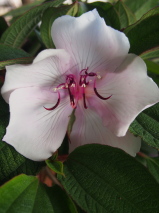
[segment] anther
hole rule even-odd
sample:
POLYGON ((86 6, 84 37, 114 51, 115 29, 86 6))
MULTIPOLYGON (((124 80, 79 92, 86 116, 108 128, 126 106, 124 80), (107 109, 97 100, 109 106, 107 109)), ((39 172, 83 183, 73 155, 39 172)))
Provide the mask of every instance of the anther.
POLYGON ((65 87, 66 88, 68 88, 68 84, 66 82, 65 87))
POLYGON ((99 79, 103 78, 99 75, 97 75, 97 78, 99 79))
POLYGON ((86 84, 83 84, 80 86, 85 88, 86 86, 86 84))

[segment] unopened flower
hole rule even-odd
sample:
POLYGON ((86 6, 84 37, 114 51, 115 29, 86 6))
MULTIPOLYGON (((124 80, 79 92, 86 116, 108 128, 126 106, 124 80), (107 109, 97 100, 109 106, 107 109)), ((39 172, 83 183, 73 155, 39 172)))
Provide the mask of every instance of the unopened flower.
POLYGON ((140 139, 135 137, 127 132, 130 124, 141 111, 154 104, 159 101, 159 91, 157 85, 148 77, 145 64, 141 58, 133 54, 128 54, 129 48, 129 42, 124 33, 118 31, 106 25, 104 21, 98 14, 96 9, 77 18, 69 16, 64 16, 59 18, 53 23, 52 30, 52 38, 57 49, 50 49, 42 51, 35 59, 32 65, 17 65, 7 66, 6 80, 2 89, 2 94, 5 100, 9 103, 11 115, 10 122, 3 140, 15 147, 18 152, 31 159, 36 160, 44 160, 51 156, 60 146, 66 133, 70 116, 74 110, 75 119, 70 136, 70 151, 83 144, 92 143, 99 143, 121 148, 130 154, 134 156, 140 147, 140 139))

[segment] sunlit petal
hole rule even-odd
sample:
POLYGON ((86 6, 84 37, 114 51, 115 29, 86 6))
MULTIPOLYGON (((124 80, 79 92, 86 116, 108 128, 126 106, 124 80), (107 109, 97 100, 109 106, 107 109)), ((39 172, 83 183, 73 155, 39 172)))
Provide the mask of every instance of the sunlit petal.
POLYGON ((104 19, 100 17, 97 11, 93 10, 86 13, 77 18, 69 16, 63 16, 55 20, 52 27, 52 37, 56 48, 65 49, 70 54, 74 61, 74 63, 78 65, 78 71, 79 71, 88 67, 90 72, 100 72, 114 71, 119 65, 123 60, 127 54, 129 50, 129 42, 127 38, 124 33, 118 31, 106 25, 104 19))

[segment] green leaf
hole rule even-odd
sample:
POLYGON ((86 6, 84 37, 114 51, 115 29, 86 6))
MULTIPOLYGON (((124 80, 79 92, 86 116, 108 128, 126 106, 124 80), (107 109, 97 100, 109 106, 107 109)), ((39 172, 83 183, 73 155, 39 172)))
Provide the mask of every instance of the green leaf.
POLYGON ((0 209, 1 213, 5 213, 9 212, 14 213, 42 213, 46 212, 51 213, 77 213, 77 211, 75 205, 62 189, 57 186, 52 187, 48 187, 45 185, 39 182, 37 178, 32 176, 20 175, 7 183, 0 188, 0 209))
POLYGON ((4 183, 13 177, 19 174, 24 173, 29 175, 33 175, 37 174, 37 173, 44 164, 44 162, 38 162, 32 161, 19 154, 14 148, 6 143, 1 141, 4 135, 6 130, 6 126, 8 125, 9 119, 9 110, 8 103, 7 105, 1 96, 0 97, 0 143, 0 185, 4 183))
POLYGON ((148 168, 149 172, 151 173, 158 183, 159 183, 159 157, 149 157, 149 155, 154 156, 158 156, 158 154, 157 150, 153 149, 152 147, 148 147, 148 145, 144 143, 144 147, 143 147, 141 147, 141 153, 140 151, 136 157, 138 161, 144 165, 144 166, 148 168), (143 148, 145 149, 146 147, 146 150, 143 150, 145 152, 142 152, 142 150, 143 148))
POLYGON ((20 64, 24 64, 31 63, 33 59, 33 57, 30 57, 32 56, 21 49, 13 48, 13 47, 2 44, 0 44, 0 53, 1 51, 0 58, 0 69, 4 69, 5 66, 8 65, 20 63, 20 64))
POLYGON ((159 44, 159 7, 157 7, 152 10, 151 10, 140 19, 139 21, 132 25, 128 27, 124 30, 124 32, 129 39, 130 43, 130 53, 134 53, 138 55, 142 54, 144 52, 150 50, 148 49, 156 48, 159 44))
POLYGON ((31 9, 13 23, 5 32, 2 36, 0 42, 14 47, 21 47, 22 43, 23 44, 27 37, 39 22, 44 11, 50 7, 56 7, 60 5, 65 0, 54 0, 56 1, 52 1, 41 4, 41 5, 31 9))
POLYGON ((71 5, 69 6, 71 6, 69 10, 67 11, 66 15, 75 16, 76 16, 76 15, 78 11, 78 6, 79 4, 75 1, 76 2, 71 5))
POLYGON ((55 48, 55 46, 54 46, 51 34, 51 28, 54 21, 56 19, 60 16, 65 15, 70 15, 75 16, 78 10, 78 5, 79 4, 75 3, 73 5, 58 7, 60 8, 50 8, 46 10, 42 18, 42 23, 40 28, 41 34, 42 39, 44 43, 47 48, 55 48))
POLYGON ((154 74, 149 72, 148 74, 150 78, 151 77, 155 83, 159 86, 159 75, 154 74))
POLYGON ((59 161, 55 160, 54 161, 51 159, 49 159, 45 161, 48 167, 56 173, 59 174, 64 175, 63 170, 63 163, 59 161))
POLYGON ((78 10, 76 15, 77 17, 82 15, 84 13, 88 11, 86 4, 83 2, 78 2, 78 10))
MULTIPOLYGON (((8 103, 7 105, 0 94, 0 141, 5 133, 5 128, 8 124, 9 120, 9 108, 8 103)), ((1 149, 1 144, 0 147, 1 149)), ((0 157, 1 159, 1 154, 0 157)), ((1 163, 0 166, 1 168, 1 163)), ((1 176, 1 171, 0 174, 1 176)))
POLYGON ((137 1, 129 0, 124 0, 124 2, 132 11, 135 15, 137 19, 140 19, 142 16, 143 15, 149 10, 158 5, 159 1, 157 0, 135 0, 137 1))
POLYGON ((4 15, 4 16, 8 16, 17 17, 22 15, 27 11, 32 8, 39 5, 45 1, 46 0, 40 0, 36 1, 32 3, 25 5, 22 6, 17 8, 10 11, 5 14, 4 15))
POLYGON ((4 142, 0 141, 0 163, 1 161, 0 168, 0 185, 1 185, 15 176, 23 173, 29 175, 36 175, 44 165, 44 162, 38 162, 32 161, 26 158, 20 154, 11 146, 4 142))
POLYGON ((58 150, 58 154, 59 156, 63 156, 68 155, 69 149, 69 139, 67 134, 66 134, 64 139, 61 145, 58 150))
POLYGON ((159 103, 147 109, 140 113, 137 117, 132 123, 129 128, 132 133, 137 136, 140 136, 143 140, 145 142, 149 145, 155 148, 159 149, 159 103))
POLYGON ((151 73, 158 74, 159 76, 159 64, 156 63, 152 61, 146 60, 145 61, 145 62, 147 66, 148 71, 153 72, 151 73))
POLYGON ((2 17, 0 17, 0 38, 3 33, 8 27, 8 26, 4 18, 2 17))
POLYGON ((69 157, 65 164, 64 169, 65 177, 58 175, 59 180, 66 190, 80 207, 89 213, 98 213, 96 212, 105 213, 142 213, 140 212, 148 213, 152 212, 157 213, 159 212, 159 204, 158 200, 159 186, 155 180, 145 167, 143 166, 132 157, 127 154, 123 151, 119 149, 103 145, 93 144, 79 147, 69 155, 69 157))
POLYGON ((82 210, 79 206, 76 206, 76 207, 78 211, 78 213, 86 213, 86 212, 82 210))
POLYGON ((146 159, 147 167, 150 172, 154 177, 159 184, 159 157, 152 158, 148 157, 144 158, 146 159))
POLYGON ((119 14, 118 13, 114 6, 108 2, 105 3, 101 2, 93 2, 95 3, 87 4, 87 8, 88 6, 89 10, 91 10, 95 8, 97 9, 100 16, 104 18, 107 25, 113 27, 115 29, 119 29, 117 30, 121 29, 119 14))
POLYGON ((120 22, 121 28, 124 28, 132 24, 136 21, 135 15, 132 12, 122 1, 118 1, 115 5, 114 7, 117 11, 119 15, 120 22))
POLYGON ((153 48, 147 51, 143 52, 140 56, 142 59, 150 59, 159 58, 159 47, 155 48, 153 48))

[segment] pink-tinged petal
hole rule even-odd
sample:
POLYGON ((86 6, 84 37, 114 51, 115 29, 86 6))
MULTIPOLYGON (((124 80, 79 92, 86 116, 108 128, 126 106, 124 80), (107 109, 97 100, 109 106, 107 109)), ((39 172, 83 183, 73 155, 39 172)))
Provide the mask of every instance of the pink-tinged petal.
MULTIPOLYGON (((69 69, 70 65, 70 57, 68 53, 65 52, 67 51, 62 50, 48 49, 50 50, 45 50, 40 53, 39 54, 34 60, 33 64, 27 65, 21 65, 17 64, 9 66, 6 66, 7 71, 6 73, 5 82, 2 88, 1 92, 6 102, 10 101, 9 100, 10 93, 14 90, 18 88, 21 88, 33 86, 37 86, 41 87, 50 86, 54 85, 54 82, 58 80, 59 77, 69 69)), ((62 78, 58 81, 62 80, 62 78)))
POLYGON ((69 98, 62 98, 57 108, 51 111, 45 109, 44 107, 52 108, 57 102, 58 98, 57 93, 53 93, 43 88, 31 87, 29 88, 24 88, 18 89, 12 92, 10 96, 10 114, 11 112, 10 122, 3 140, 10 144, 20 153, 26 157, 33 160, 39 161, 44 160, 48 158, 58 149, 61 144, 66 133, 69 117, 73 109, 70 106, 69 98))
POLYGON ((126 133, 131 123, 140 112, 158 102, 159 102, 159 90, 158 86, 154 83, 152 79, 147 76, 146 66, 142 59, 132 54, 129 54, 121 66, 113 73, 109 73, 102 79, 97 81, 96 87, 99 94, 103 97, 107 97, 113 95, 107 100, 102 100, 98 97, 92 92, 92 98, 89 99, 89 105, 102 117, 104 125, 115 134, 118 136, 124 136, 126 133))
POLYGON ((66 50, 71 56, 73 58, 74 62, 78 67, 75 67, 80 71, 88 67, 88 72, 96 72, 100 71, 101 72, 114 71, 124 59, 128 53, 129 47, 129 42, 127 38, 124 33, 118 31, 106 25, 104 19, 100 17, 97 11, 93 10, 84 14, 77 18, 66 15, 59 18, 54 21, 52 28, 52 37, 55 44, 56 48, 61 48, 66 50))
POLYGON ((138 151, 140 150, 141 144, 141 139, 134 136, 131 133, 127 132, 126 136, 122 137, 118 137, 113 134, 103 125, 102 120, 94 111, 88 108, 87 110, 81 108, 83 107, 79 106, 78 107, 75 112, 76 119, 74 124, 73 127, 72 132, 70 136, 70 147, 69 152, 73 151, 76 147, 86 144, 90 144, 95 143, 108 145, 110 146, 119 148, 123 150, 129 154, 133 156, 135 156, 138 151))

